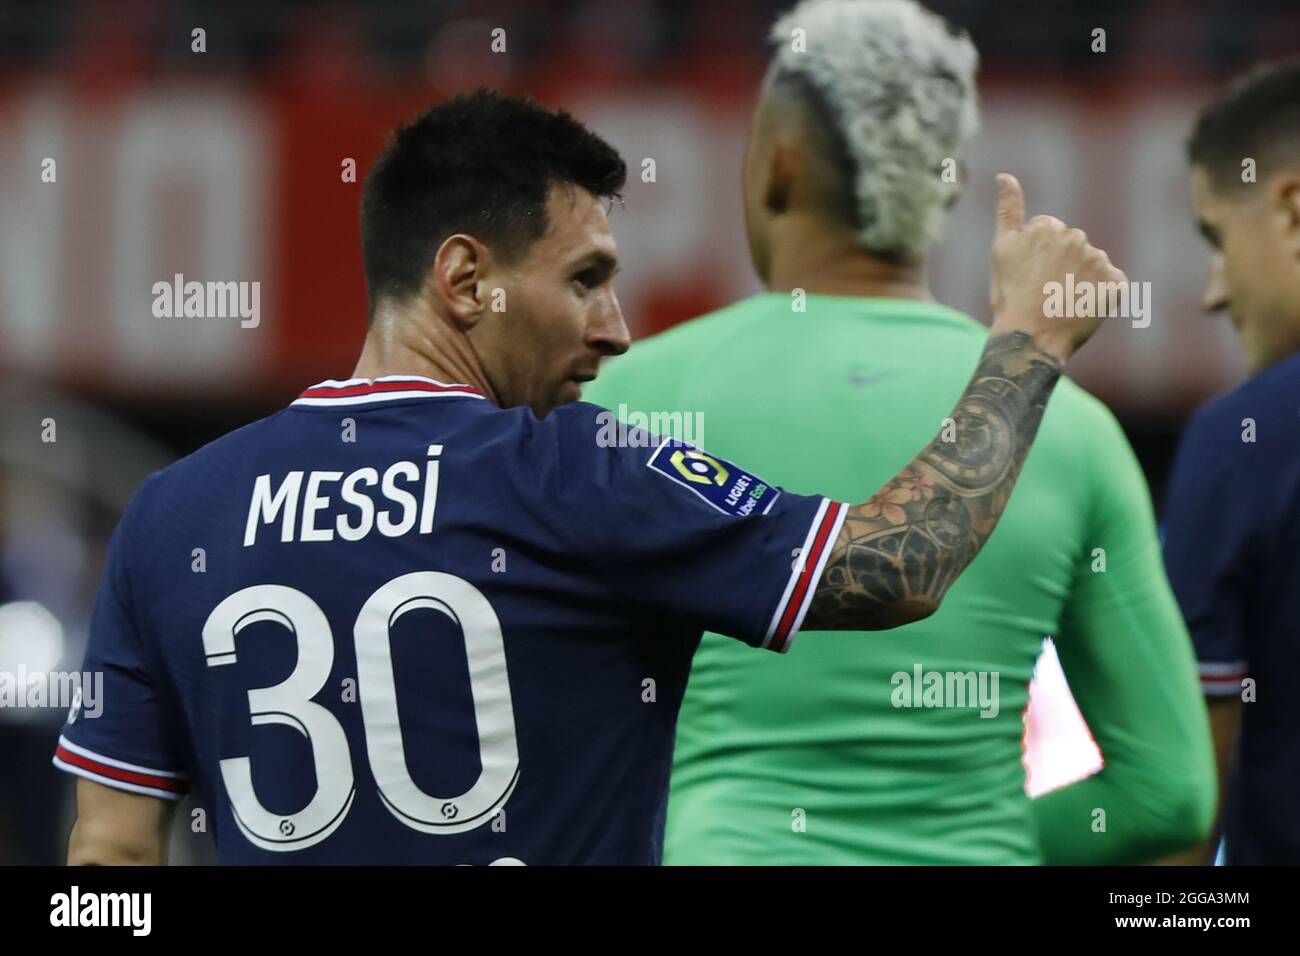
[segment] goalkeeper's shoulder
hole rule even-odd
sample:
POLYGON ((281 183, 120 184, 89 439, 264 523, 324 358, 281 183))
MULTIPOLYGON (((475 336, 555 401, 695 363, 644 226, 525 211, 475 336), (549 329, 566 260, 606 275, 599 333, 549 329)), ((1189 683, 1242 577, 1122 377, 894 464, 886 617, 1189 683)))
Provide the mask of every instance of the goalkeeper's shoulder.
POLYGON ((1136 466, 1136 459, 1127 435, 1109 406, 1069 378, 1063 377, 1049 402, 1042 425, 1040 440, 1046 439, 1045 446, 1054 448, 1060 456, 1079 469, 1087 468, 1088 475, 1104 479, 1111 466, 1136 466))
POLYGON ((1066 427, 1087 432, 1078 436, 1080 443, 1092 437, 1103 444, 1118 441, 1126 445, 1127 440, 1112 410, 1100 399, 1069 378, 1063 376, 1050 400, 1044 423, 1057 428, 1066 427))
POLYGON ((1155 525, 1151 495, 1146 476, 1126 434, 1112 410, 1104 402, 1069 379, 1063 378, 1049 401, 1038 436, 1025 468, 1033 468, 1043 487, 1049 487, 1070 500, 1091 535, 1103 528, 1131 525, 1135 534, 1155 525))

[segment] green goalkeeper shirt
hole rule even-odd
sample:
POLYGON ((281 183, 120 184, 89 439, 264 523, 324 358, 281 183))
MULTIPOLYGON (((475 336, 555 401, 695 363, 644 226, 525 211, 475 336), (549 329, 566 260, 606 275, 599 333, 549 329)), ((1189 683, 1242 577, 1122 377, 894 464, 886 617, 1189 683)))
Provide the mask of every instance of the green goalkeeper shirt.
MULTIPOLYGON (((706 634, 696 656, 679 721, 665 840, 666 864, 1005 863, 1123 863, 1149 860, 1199 839, 1215 811, 1214 773, 1208 726, 1188 636, 1167 582, 1145 479, 1124 435, 1105 405, 1064 379, 1050 400, 1040 431, 1000 525, 933 617, 891 632, 804 632, 788 655, 762 655, 716 635, 706 634), (1027 689, 1043 638, 1054 634, 1061 662, 1106 763, 1098 775, 1033 801, 1026 797, 1022 742, 1027 689)), ((686 437, 791 491, 855 503, 866 499, 939 433, 977 365, 988 331, 969 317, 931 302, 810 295, 801 312, 790 294, 766 292, 637 344, 627 356, 609 362, 584 399, 628 415, 682 412, 703 429, 686 437)))

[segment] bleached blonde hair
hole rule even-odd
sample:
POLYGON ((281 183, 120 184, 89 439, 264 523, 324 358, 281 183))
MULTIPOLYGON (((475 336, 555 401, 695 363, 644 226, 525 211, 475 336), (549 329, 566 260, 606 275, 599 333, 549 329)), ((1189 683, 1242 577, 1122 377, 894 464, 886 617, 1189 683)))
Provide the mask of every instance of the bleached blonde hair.
POLYGON ((946 211, 961 191, 960 177, 943 175, 958 164, 965 145, 979 126, 975 78, 979 55, 967 36, 912 0, 804 0, 775 22, 768 38, 773 47, 773 80, 795 82, 819 95, 852 164, 851 185, 858 239, 866 251, 908 259, 919 259, 941 235, 946 211))

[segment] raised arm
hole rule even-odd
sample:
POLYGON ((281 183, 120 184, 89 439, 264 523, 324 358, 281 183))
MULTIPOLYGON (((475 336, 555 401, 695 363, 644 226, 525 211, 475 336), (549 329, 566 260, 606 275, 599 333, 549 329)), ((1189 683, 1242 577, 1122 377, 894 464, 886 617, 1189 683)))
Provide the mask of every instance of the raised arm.
POLYGON ((1099 316, 1047 317, 1046 286, 1073 274, 1076 285, 1127 282, 1126 276, 1078 230, 1045 215, 1024 223, 1024 196, 1014 176, 999 176, 998 226, 993 248, 991 299, 994 319, 987 345, 970 384, 952 412, 950 426, 868 500, 850 509, 826 564, 802 629, 809 630, 874 630, 901 626, 927 617, 938 608, 949 587, 974 559, 1001 517, 1064 364, 1101 324, 1099 316))

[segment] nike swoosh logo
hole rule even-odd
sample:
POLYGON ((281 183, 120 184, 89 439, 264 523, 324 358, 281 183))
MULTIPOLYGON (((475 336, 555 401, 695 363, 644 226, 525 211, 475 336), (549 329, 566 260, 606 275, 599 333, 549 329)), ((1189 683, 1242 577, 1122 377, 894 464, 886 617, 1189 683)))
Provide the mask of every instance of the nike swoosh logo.
POLYGON ((894 377, 896 373, 890 372, 879 373, 865 376, 853 371, 850 377, 851 383, 859 387, 871 384, 886 379, 894 377))

